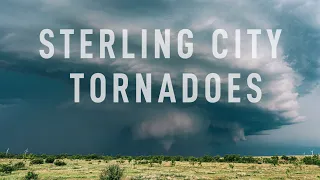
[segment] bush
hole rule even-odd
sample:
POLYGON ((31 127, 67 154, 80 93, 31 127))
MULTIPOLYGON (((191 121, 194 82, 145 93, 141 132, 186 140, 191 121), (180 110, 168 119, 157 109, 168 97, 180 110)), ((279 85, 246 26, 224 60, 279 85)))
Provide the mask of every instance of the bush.
POLYGON ((34 159, 30 161, 30 165, 41 164, 45 163, 44 162, 44 160, 39 158, 38 159, 34 159))
POLYGON ((319 165, 320 163, 320 159, 318 155, 313 155, 315 156, 310 157, 312 156, 307 156, 302 159, 303 162, 307 165, 319 165))
POLYGON ((13 167, 15 170, 19 170, 25 168, 25 164, 22 162, 17 162, 19 163, 15 163, 13 166, 13 167))
POLYGON ((1 165, 0 168, 0 172, 7 174, 10 174, 15 170, 14 167, 9 164, 3 164, 5 165, 1 165))
POLYGON ((50 164, 54 163, 55 159, 54 157, 48 157, 47 159, 46 157, 45 163, 49 163, 50 164))
POLYGON ((289 157, 284 155, 280 158, 283 160, 288 161, 289 159, 289 157))
POLYGON ((65 166, 67 164, 63 161, 58 160, 53 163, 57 166, 65 166))
POLYGON ((257 163, 258 161, 259 160, 251 156, 243 156, 242 158, 241 156, 240 163, 257 163))
POLYGON ((100 180, 120 180, 123 176, 124 170, 118 165, 112 165, 108 166, 105 170, 103 170, 100 176, 100 180))
POLYGON ((223 159, 224 159, 225 162, 239 162, 241 158, 241 156, 239 155, 225 155, 223 159))
POLYGON ((172 167, 176 165, 174 164, 176 164, 174 160, 171 160, 171 165, 172 167))
POLYGON ((279 164, 279 157, 277 156, 273 156, 269 159, 272 160, 269 162, 275 166, 279 164))
POLYGON ((214 158, 212 156, 206 155, 202 157, 201 160, 203 162, 213 162, 214 160, 214 158))
POLYGON ((24 180, 38 180, 38 174, 35 173, 30 171, 31 172, 28 172, 26 176, 25 175, 24 180))
POLYGON ((292 163, 298 160, 298 158, 294 156, 290 156, 292 157, 289 157, 289 161, 292 163))

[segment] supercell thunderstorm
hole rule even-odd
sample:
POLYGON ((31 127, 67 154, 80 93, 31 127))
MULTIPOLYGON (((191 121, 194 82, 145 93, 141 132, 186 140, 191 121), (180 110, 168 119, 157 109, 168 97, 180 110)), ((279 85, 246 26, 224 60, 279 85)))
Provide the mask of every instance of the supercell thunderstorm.
MULTIPOLYGON (((156 1, 144 0, 135 1, 129 0, 88 1, 82 0, 33 0, 29 1, 12 0, 2 2, 0 17, 0 68, 3 70, 37 76, 62 83, 68 88, 61 90, 63 94, 69 94, 56 99, 56 92, 30 97, 22 95, 8 99, 1 97, 0 110, 6 107, 19 109, 23 106, 40 110, 35 115, 27 112, 24 120, 9 112, 0 114, 0 133, 12 133, 15 141, 29 141, 15 146, 20 149, 33 147, 34 151, 71 152, 125 153, 129 154, 173 152, 205 152, 219 145, 246 140, 247 136, 259 134, 266 130, 274 129, 306 120, 299 112, 298 98, 310 92, 319 82, 320 68, 320 28, 320 1, 293 0, 247 1, 190 0, 186 1, 172 0, 160 0, 156 1), (141 53, 141 29, 171 29, 174 44, 174 33, 182 29, 190 29, 194 34, 194 53, 192 59, 182 60, 173 53, 170 59, 123 59, 119 58, 115 60, 94 58, 90 60, 79 59, 79 34, 71 37, 71 59, 63 59, 63 39, 56 38, 56 56, 48 61, 39 57, 39 32, 45 28, 50 28, 58 33, 58 29, 67 28, 80 29, 87 28, 99 30, 105 28, 113 29, 116 35, 116 44, 121 42, 121 29, 129 29, 129 49, 137 54, 141 53), (170 73, 173 82, 176 98, 181 98, 181 73, 188 72, 196 74, 200 81, 198 98, 195 103, 187 104, 178 103, 148 104, 113 104, 109 102, 97 105, 90 102, 84 93, 80 104, 73 104, 72 99, 72 82, 68 78, 70 72, 84 72, 88 74, 100 72, 111 79, 114 72, 121 72, 127 74, 133 80, 136 73, 152 73, 154 93, 158 94, 157 88, 161 86, 163 73, 170 73), (208 103, 204 97, 204 88, 201 84, 207 74, 214 72, 220 74, 222 81, 222 99, 227 99, 227 81, 224 81, 228 73, 239 72, 243 78, 250 73, 259 73, 263 80, 259 85, 263 93, 263 99, 257 104, 243 102, 239 104, 230 104, 223 101, 213 104, 208 103), (270 55, 271 48, 265 33, 258 37, 258 59, 251 59, 251 38, 242 35, 241 44, 241 59, 234 58, 234 29, 283 29, 278 48, 278 59, 272 59, 270 55), (230 50, 226 59, 213 59, 210 40, 213 30, 222 28, 229 32, 229 37, 222 45, 230 50), (59 150, 47 149, 48 144, 55 145, 59 150), (17 130, 16 124, 26 127, 26 130, 17 130), (40 132, 42 137, 38 137, 36 127, 40 127, 40 132), (6 6, 12 8, 11 14, 6 6)), ((128 97, 135 97, 135 84, 129 80, 128 97)), ((247 88, 241 88, 237 96, 242 97, 249 92, 247 88)), ((121 53, 121 45, 113 47, 116 55, 121 53)), ((26 78, 25 86, 36 84, 33 80, 26 78)), ((242 87, 246 86, 245 78, 237 82, 242 87)), ((97 42, 98 36, 92 35, 93 42, 97 42)), ((14 145, 4 140, 5 147, 14 145)), ((82 92, 88 91, 88 87, 83 85, 82 92)), ((176 52, 176 47, 172 45, 172 52, 176 52)), ((153 42, 148 42, 151 51, 153 42)), ((97 52, 93 45, 91 52, 97 52)))

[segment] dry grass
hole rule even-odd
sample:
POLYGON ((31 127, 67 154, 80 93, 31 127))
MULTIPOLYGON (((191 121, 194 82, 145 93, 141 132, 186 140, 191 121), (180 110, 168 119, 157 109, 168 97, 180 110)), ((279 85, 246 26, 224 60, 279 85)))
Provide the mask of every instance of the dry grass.
MULTIPOLYGON (((320 179, 320 168, 317 166, 296 166, 292 164, 283 164, 276 166, 268 164, 236 164, 229 165, 229 163, 202 163, 202 165, 197 164, 193 165, 187 162, 176 162, 175 166, 171 168, 171 162, 163 162, 161 165, 157 164, 153 164, 152 167, 148 164, 142 165, 134 165, 134 163, 125 162, 119 165, 125 169, 125 179, 156 179, 154 180, 163 179, 232 179, 248 179, 252 180, 259 179, 272 179, 276 180, 281 179, 305 179, 309 180, 316 179, 320 179)), ((78 160, 64 160, 68 165, 60 167, 51 164, 33 165, 29 165, 29 161, 25 160, 13 160, 1 159, 0 164, 21 162, 21 161, 25 162, 26 166, 24 170, 15 171, 10 175, 0 175, 0 179, 9 180, 21 179, 26 175, 28 171, 33 171, 39 174, 40 179, 50 180, 67 179, 91 179, 99 179, 100 172, 108 165, 116 163, 116 161, 112 161, 108 162, 95 160, 90 161, 78 160)))

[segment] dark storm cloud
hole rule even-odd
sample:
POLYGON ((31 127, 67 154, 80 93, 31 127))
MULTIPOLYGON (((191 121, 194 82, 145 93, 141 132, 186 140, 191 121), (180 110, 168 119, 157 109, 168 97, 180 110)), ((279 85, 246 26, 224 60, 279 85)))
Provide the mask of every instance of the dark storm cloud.
MULTIPOLYGON (((165 152, 173 154, 195 154, 218 152, 217 148, 227 148, 229 143, 245 140, 247 136, 259 134, 265 130, 275 129, 301 121, 302 117, 298 112, 297 98, 312 89, 319 80, 319 38, 320 21, 305 21, 301 16, 309 17, 307 12, 302 12, 298 7, 307 7, 300 1, 289 3, 281 0, 236 2, 230 1, 178 1, 172 0, 150 1, 144 0, 96 1, 92 2, 68 0, 64 1, 34 0, 30 1, 15 0, 1 2, 0 23, 0 62, 3 92, 1 96, 0 107, 0 134, 10 134, 10 139, 1 137, 1 148, 9 148, 21 151, 27 147, 37 152, 58 153, 62 152, 79 153, 92 153, 157 154, 165 152), (222 103, 208 104, 202 96, 193 104, 154 104, 111 104, 111 88, 113 72, 123 72, 129 75, 129 100, 134 101, 134 73, 153 72, 153 96, 155 101, 158 96, 161 79, 164 72, 170 72, 174 82, 174 87, 178 102, 181 98, 181 73, 190 72, 197 74, 202 85, 199 91, 200 96, 204 94, 203 81, 206 74, 213 72, 219 73, 224 79, 229 72, 241 72, 243 78, 238 82, 245 88, 245 76, 252 72, 259 72, 264 80, 260 85, 264 93, 263 100, 257 105, 250 104, 245 101, 239 105, 222 103), (130 37, 129 49, 139 54, 140 50, 139 32, 143 27, 151 30, 155 28, 170 28, 174 33, 183 28, 190 28, 195 33, 195 56, 187 61, 182 61, 173 53, 170 60, 139 59, 129 60, 118 59, 114 60, 105 59, 79 60, 79 32, 80 28, 93 28, 97 33, 99 28, 109 28, 114 30, 117 36, 115 50, 117 55, 121 53, 121 28, 129 29, 130 37), (225 28, 229 33, 238 28, 283 28, 280 45, 281 57, 273 61, 269 56, 264 56, 252 62, 248 57, 236 60, 230 56, 225 61, 213 59, 209 48, 211 33, 216 28, 225 28), (92 103, 88 96, 90 75, 96 72, 103 72, 107 78, 107 101, 99 105, 92 103), (55 41, 56 53, 54 59, 46 60, 40 58, 38 51, 41 47, 38 36, 43 28, 52 28, 56 35, 55 41), (73 83, 69 78, 69 72, 86 72, 86 78, 82 83, 82 91, 81 104, 72 103, 73 83), (59 28, 75 28, 77 33, 72 37, 71 54, 72 58, 68 61, 62 58, 63 40, 58 34, 59 28), (22 100, 4 110, 5 105, 9 105, 15 99, 22 100)), ((263 55, 271 51, 263 36, 260 46, 263 55)), ((310 12, 319 13, 319 3, 308 7, 310 12)), ((243 88, 238 95, 243 97, 249 91, 243 88)), ((91 37, 97 47, 98 38, 97 34, 91 37)), ((224 83, 222 92, 224 96, 227 90, 224 83)), ((244 42, 244 47, 249 47, 250 43, 244 42)), ((242 56, 246 56, 250 52, 244 51, 242 56)), ((92 48, 95 53, 98 48, 92 48)), ((153 50, 151 45, 148 50, 153 50)))

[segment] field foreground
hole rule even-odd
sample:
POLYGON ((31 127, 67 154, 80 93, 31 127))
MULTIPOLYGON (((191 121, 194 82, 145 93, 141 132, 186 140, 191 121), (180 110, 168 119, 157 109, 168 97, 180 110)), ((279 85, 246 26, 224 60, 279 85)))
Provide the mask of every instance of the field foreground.
POLYGON ((145 179, 216 179, 248 179, 252 180, 257 179, 305 179, 309 180, 316 179, 320 179, 320 167, 313 165, 305 165, 281 164, 276 166, 269 164, 220 163, 207 163, 195 164, 187 162, 175 162, 175 166, 170 162, 164 162, 161 164, 136 164, 132 162, 124 161, 118 162, 120 161, 84 160, 70 160, 68 159, 62 160, 68 164, 65 166, 56 166, 53 164, 30 165, 30 160, 6 159, 0 159, 0 164, 4 164, 21 162, 25 163, 25 167, 18 171, 14 171, 10 174, 0 174, 0 179, 7 180, 23 179, 27 172, 32 171, 38 174, 40 179, 50 180, 67 179, 99 179, 101 171, 111 164, 119 164, 121 168, 124 168, 124 179, 132 180, 145 179))

